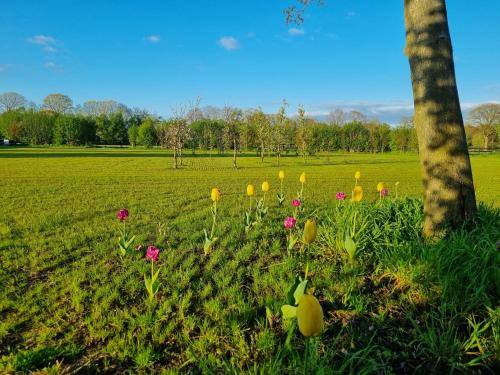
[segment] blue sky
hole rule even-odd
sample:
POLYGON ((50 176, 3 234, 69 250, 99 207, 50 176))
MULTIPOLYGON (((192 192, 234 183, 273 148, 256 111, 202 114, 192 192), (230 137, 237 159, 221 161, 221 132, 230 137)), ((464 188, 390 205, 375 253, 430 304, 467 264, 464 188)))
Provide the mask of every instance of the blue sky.
MULTIPOLYGON (((411 111, 412 98, 408 62, 403 54, 404 40, 403 0, 327 0, 326 7, 314 7, 307 11, 304 25, 286 26, 282 11, 295 0, 251 0, 65 1, 19 1, 2 1, 0 9, 0 92, 14 91, 39 104, 48 93, 59 92, 69 95, 77 105, 91 99, 112 99, 132 107, 140 107, 167 117, 172 107, 202 97, 202 105, 231 105, 245 108, 260 107, 267 112, 275 112, 284 98, 290 103, 289 113, 294 113, 298 104, 302 104, 310 115, 322 115, 336 108, 362 110, 370 116, 393 123, 411 111)), ((478 103, 500 100, 500 1, 482 0, 447 0, 460 96, 464 111, 478 103)))

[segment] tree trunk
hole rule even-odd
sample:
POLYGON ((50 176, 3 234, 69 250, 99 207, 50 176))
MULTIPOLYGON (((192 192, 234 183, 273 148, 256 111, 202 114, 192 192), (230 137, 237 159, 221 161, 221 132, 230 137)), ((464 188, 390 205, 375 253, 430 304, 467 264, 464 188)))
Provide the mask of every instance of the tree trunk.
POLYGON ((173 162, 173 168, 176 169, 177 169, 178 165, 177 160, 177 151, 176 147, 174 147, 173 162))
POLYGON ((424 236, 429 237, 441 236, 449 228, 454 229, 473 216, 476 210, 476 205, 471 166, 466 141, 466 137, 458 95, 445 0, 405 0, 406 47, 405 52, 409 59, 414 99, 415 118, 424 188, 424 236))
POLYGON ((234 147, 233 156, 233 167, 236 168, 237 168, 236 159, 237 148, 236 145, 236 140, 234 140, 233 143, 233 149, 234 147))

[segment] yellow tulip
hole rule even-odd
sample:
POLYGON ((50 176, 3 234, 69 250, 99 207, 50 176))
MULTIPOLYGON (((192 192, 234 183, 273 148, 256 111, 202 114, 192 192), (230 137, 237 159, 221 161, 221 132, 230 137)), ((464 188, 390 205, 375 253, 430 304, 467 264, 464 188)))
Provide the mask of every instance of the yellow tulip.
POLYGON ((283 180, 285 177, 285 173, 282 169, 280 172, 279 170, 279 175, 278 175, 280 180, 283 180))
POLYGON ((220 190, 217 188, 212 188, 211 193, 211 198, 213 202, 216 202, 220 200, 221 194, 220 190))
POLYGON ((266 181, 262 183, 262 191, 266 193, 267 192, 269 191, 270 187, 269 183, 267 182, 269 181, 266 181))
POLYGON ((317 336, 320 334, 323 327, 323 311, 321 306, 318 300, 313 296, 305 293, 302 297, 297 308, 297 314, 296 312, 300 332, 306 337, 317 336))
POLYGON ((353 191, 352 200, 355 202, 360 202, 363 196, 363 191, 361 186, 356 186, 353 191))
POLYGON ((255 193, 254 186, 252 184, 248 184, 250 185, 247 185, 247 195, 249 196, 253 196, 255 193))
POLYGON ((355 176, 354 176, 356 180, 359 180, 361 176, 361 175, 360 171, 356 171, 355 174, 355 176))
POLYGON ((400 182, 399 181, 395 183, 396 188, 398 185, 399 187, 400 182))
POLYGON ((300 176, 299 180, 300 182, 300 183, 304 184, 306 181, 306 175, 304 171, 300 176))
POLYGON ((304 229, 303 238, 303 242, 308 245, 314 242, 316 238, 317 232, 317 228, 316 224, 314 220, 309 219, 305 224, 304 229))
POLYGON ((383 182, 379 182, 377 185, 377 191, 380 192, 384 189, 384 184, 383 182))

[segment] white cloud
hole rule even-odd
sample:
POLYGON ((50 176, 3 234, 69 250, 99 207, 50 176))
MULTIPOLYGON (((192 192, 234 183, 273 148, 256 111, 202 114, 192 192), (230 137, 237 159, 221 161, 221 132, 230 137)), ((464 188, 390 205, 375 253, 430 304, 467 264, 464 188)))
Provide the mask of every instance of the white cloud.
POLYGON ((46 46, 42 49, 45 51, 50 53, 54 53, 57 52, 57 49, 51 46, 46 46))
POLYGON ((221 37, 218 41, 218 44, 223 48, 227 50, 234 50, 240 48, 240 46, 239 41, 235 38, 231 36, 223 36, 225 37, 221 37))
POLYGON ((150 35, 146 37, 146 40, 151 43, 158 43, 162 40, 161 39, 159 35, 150 35))
POLYGON ((304 29, 292 27, 293 28, 288 29, 288 34, 292 36, 297 36, 306 34, 304 29))
POLYGON ((44 35, 37 35, 26 39, 29 43, 41 45, 46 46, 48 46, 55 43, 55 39, 53 37, 44 35))
MULTIPOLYGON (((344 112, 357 111, 361 112, 371 119, 375 118, 381 121, 391 124, 399 124, 402 117, 412 116, 414 112, 414 107, 412 102, 408 101, 389 101, 385 102, 363 101, 337 101, 330 103, 321 103, 307 106, 311 109, 307 111, 307 116, 315 117, 321 120, 326 120, 329 113, 337 109, 343 110, 344 112)), ((495 103, 500 104, 500 101, 493 100, 482 102, 461 102, 461 108, 465 118, 472 108, 485 103, 495 103)))
POLYGON ((49 61, 45 63, 44 66, 47 69, 58 73, 62 73, 64 71, 62 66, 61 66, 57 64, 53 61, 49 61))

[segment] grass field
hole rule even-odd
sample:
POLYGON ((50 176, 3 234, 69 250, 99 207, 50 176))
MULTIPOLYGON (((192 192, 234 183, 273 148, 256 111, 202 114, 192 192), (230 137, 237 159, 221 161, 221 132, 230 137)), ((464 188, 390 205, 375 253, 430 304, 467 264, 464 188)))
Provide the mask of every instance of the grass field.
POLYGON ((0 372, 20 372, 46 368, 54 373, 176 372, 295 373, 303 372, 305 341, 297 331, 286 345, 290 323, 282 319, 280 309, 297 274, 303 275, 306 261, 297 251, 288 256, 283 219, 293 213, 289 202, 300 188, 298 177, 305 170, 307 177, 301 225, 306 217, 315 217, 319 225, 318 239, 310 248, 309 278, 326 316, 322 337, 311 339, 307 352, 310 372, 396 373, 469 372, 472 368, 485 373, 500 371, 500 254, 494 246, 500 235, 500 154, 471 156, 477 196, 482 203, 476 224, 434 244, 421 239, 421 181, 417 154, 334 154, 311 157, 306 165, 297 157, 284 157, 280 168, 271 157, 264 162, 249 153, 238 158, 239 170, 232 169, 230 156, 186 155, 182 169, 172 170, 170 154, 164 151, 139 149, 0 148, 0 357, 0 372), (160 250, 159 260, 161 288, 151 309, 147 307, 143 276, 150 269, 142 250, 122 258, 118 255, 118 222, 115 211, 123 207, 130 209, 129 228, 137 236, 135 244, 156 245, 160 250), (362 253, 355 264, 348 263, 337 237, 354 206, 334 201, 337 190, 351 194, 356 170, 362 171, 363 202, 356 207, 361 229, 356 239, 362 253), (249 182, 259 188, 263 180, 270 181, 269 214, 246 234, 243 215, 249 204, 244 190, 249 182), (203 256, 203 230, 211 228, 210 188, 220 187, 218 241, 209 256, 203 256), (285 170, 285 207, 277 207, 278 170, 285 170), (376 184, 382 180, 390 190, 389 198, 377 203, 376 184), (399 199, 394 199, 394 182, 399 181, 399 199))

